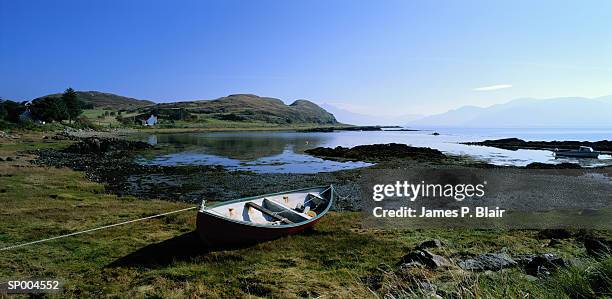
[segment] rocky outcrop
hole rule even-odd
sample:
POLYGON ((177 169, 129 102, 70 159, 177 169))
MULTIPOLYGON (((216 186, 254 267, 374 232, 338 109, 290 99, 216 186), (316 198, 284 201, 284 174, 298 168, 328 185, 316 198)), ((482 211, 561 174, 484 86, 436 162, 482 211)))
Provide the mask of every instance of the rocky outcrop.
POLYGON ((68 153, 89 154, 100 154, 115 151, 120 151, 124 150, 131 151, 152 148, 152 146, 144 142, 112 138, 103 138, 91 137, 82 139, 78 142, 71 145, 63 151, 68 153))
POLYGON ((517 262, 508 255, 504 253, 485 253, 472 258, 461 261, 457 264, 464 270, 477 271, 484 271, 488 270, 495 271, 500 270, 505 268, 509 268, 517 266, 517 262))
POLYGON ((313 149, 305 150, 306 153, 319 157, 363 161, 377 161, 393 159, 406 159, 404 158, 431 160, 442 159, 446 157, 443 153, 436 149, 416 147, 409 146, 405 144, 390 143, 388 144, 362 145, 349 148, 339 146, 335 148, 318 147, 313 149))
POLYGON ((517 261, 524 269, 528 275, 537 276, 535 277, 550 275, 554 271, 561 267, 566 267, 569 263, 563 259, 558 257, 551 253, 546 253, 544 254, 527 254, 516 256, 515 258, 517 261))
POLYGON ((431 239, 420 243, 417 247, 418 249, 437 248, 438 248, 442 247, 442 243, 440 240, 436 239, 431 239))
POLYGON ((571 163, 564 162, 559 164, 551 164, 538 162, 534 162, 525 166, 525 168, 530 169, 580 169, 582 168, 579 164, 571 163))
POLYGON ((431 269, 434 269, 442 267, 448 267, 452 264, 445 258, 439 255, 434 254, 426 250, 422 249, 418 249, 409 253, 402 257, 398 264, 399 267, 402 268, 418 266, 424 266, 431 269))
POLYGON ((541 230, 538 234, 538 238, 543 239, 565 239, 570 238, 574 235, 573 234, 570 230, 561 228, 557 228, 559 229, 547 229, 541 230))
POLYGON ((507 139, 487 140, 480 142, 469 142, 463 144, 471 145, 490 146, 509 150, 528 149, 552 149, 556 148, 561 149, 576 149, 580 146, 588 146, 598 151, 612 151, 612 141, 605 140, 593 142, 581 141, 527 141, 516 138, 505 138, 507 139))

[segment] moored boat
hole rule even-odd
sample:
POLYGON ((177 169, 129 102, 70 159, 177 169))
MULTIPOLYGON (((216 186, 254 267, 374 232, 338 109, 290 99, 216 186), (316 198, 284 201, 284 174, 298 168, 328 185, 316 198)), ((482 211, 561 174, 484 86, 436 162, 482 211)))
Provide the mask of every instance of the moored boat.
POLYGON ((206 207, 204 201, 197 215, 197 231, 201 238, 208 244, 217 246, 249 244, 271 240, 284 236, 301 232, 311 227, 327 213, 333 204, 334 196, 334 187, 330 186, 308 188, 250 197, 222 202, 206 207))
POLYGON ((600 152, 594 151, 593 148, 585 146, 580 146, 578 150, 563 150, 555 149, 554 152, 556 157, 566 157, 587 158, 598 158, 600 152))

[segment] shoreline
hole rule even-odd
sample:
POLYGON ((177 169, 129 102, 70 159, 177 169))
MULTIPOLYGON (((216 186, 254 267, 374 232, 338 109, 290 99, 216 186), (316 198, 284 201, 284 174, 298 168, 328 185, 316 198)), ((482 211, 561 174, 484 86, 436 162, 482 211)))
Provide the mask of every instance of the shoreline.
POLYGON ((505 139, 487 140, 476 142, 467 142, 461 143, 467 145, 474 145, 494 147, 509 150, 527 149, 540 150, 551 150, 556 148, 561 149, 570 149, 574 150, 581 146, 587 146, 592 148, 597 151, 608 152, 605 154, 612 154, 612 141, 607 140, 593 141, 571 141, 567 140, 563 141, 527 141, 517 138, 503 138, 505 139))
POLYGON ((452 168, 485 169, 576 169, 575 165, 558 165, 539 163, 532 163, 525 167, 509 166, 497 166, 465 156, 446 155, 434 149, 413 147, 402 144, 370 145, 358 146, 351 148, 317 148, 305 151, 308 154, 328 160, 371 162, 372 166, 344 170, 308 174, 294 173, 258 173, 250 171, 230 170, 218 165, 201 166, 189 165, 164 166, 156 165, 143 165, 135 162, 135 156, 142 153, 159 151, 160 147, 155 147, 140 141, 105 139, 101 137, 75 137, 71 140, 76 142, 66 149, 47 149, 30 151, 38 157, 35 164, 57 167, 67 167, 74 170, 83 171, 88 179, 104 184, 109 192, 121 196, 132 196, 143 199, 158 199, 196 203, 203 199, 218 201, 276 192, 315 185, 335 184, 344 198, 333 207, 337 211, 358 211, 363 206, 359 199, 358 184, 359 178, 366 172, 374 170, 398 169, 408 167, 418 169, 452 168), (95 147, 110 148, 110 150, 91 150, 95 147))

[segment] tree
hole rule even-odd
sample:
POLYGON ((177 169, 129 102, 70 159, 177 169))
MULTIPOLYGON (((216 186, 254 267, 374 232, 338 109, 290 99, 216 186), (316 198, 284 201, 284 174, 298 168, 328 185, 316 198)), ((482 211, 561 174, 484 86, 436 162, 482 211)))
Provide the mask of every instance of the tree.
POLYGON ((16 123, 19 121, 19 117, 21 113, 22 113, 26 110, 26 106, 22 103, 18 103, 13 101, 7 100, 0 100, 0 120, 4 120, 9 122, 16 123))
POLYGON ((30 110, 35 117, 41 120, 50 122, 51 121, 60 121, 69 118, 68 109, 63 99, 55 97, 45 97, 33 101, 30 107, 30 110))
POLYGON ((61 98, 63 101, 67 110, 68 117, 69 121, 73 121, 72 120, 77 118, 82 112, 82 106, 78 98, 76 92, 71 88, 67 88, 69 89, 66 89, 61 98))

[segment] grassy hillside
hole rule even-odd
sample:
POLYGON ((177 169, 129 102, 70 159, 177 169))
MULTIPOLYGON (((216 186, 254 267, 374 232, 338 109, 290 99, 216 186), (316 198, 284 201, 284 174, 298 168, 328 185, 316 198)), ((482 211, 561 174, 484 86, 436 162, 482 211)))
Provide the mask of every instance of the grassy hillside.
POLYGON ((311 102, 304 100, 298 100, 289 105, 285 105, 282 101, 278 99, 247 94, 238 94, 211 100, 206 100, 170 103, 164 103, 139 109, 144 114, 167 114, 184 114, 179 116, 184 119, 187 118, 195 121, 203 119, 212 119, 241 122, 261 122, 279 124, 301 124, 305 123, 333 125, 338 123, 333 115, 317 105, 311 102))
MULTIPOLYGON (((89 108, 102 108, 125 109, 132 109, 145 106, 154 104, 153 102, 146 100, 141 100, 122 96, 114 94, 95 91, 77 91, 77 97, 86 104, 89 108)), ((59 97, 62 95, 58 93, 59 94, 53 94, 45 96, 47 97, 59 97)))
MULTIPOLYGON (((273 127, 294 127, 299 128, 325 125, 330 126, 340 125, 332 114, 312 102, 305 100, 297 100, 288 106, 279 99, 246 94, 238 94, 211 100, 186 101, 156 104, 150 101, 134 99, 113 94, 94 91, 77 91, 77 96, 85 105, 83 115, 91 120, 93 124, 104 127, 141 126, 141 120, 147 119, 151 115, 156 115, 159 120, 157 128, 217 128, 230 127, 234 128, 273 127)), ((62 94, 53 94, 45 97, 60 97, 62 94)))

